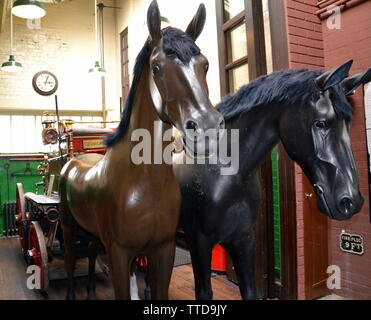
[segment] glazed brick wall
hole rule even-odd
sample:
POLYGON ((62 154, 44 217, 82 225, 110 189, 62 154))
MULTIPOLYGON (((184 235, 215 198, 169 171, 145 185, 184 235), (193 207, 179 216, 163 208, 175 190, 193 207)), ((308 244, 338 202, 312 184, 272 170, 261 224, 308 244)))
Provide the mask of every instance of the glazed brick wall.
MULTIPOLYGON (((290 68, 322 69, 325 65, 324 60, 324 49, 321 20, 314 14, 317 10, 317 0, 285 0, 286 19, 287 27, 289 51, 289 64, 290 68)), ((298 299, 302 300, 305 299, 305 272, 304 249, 304 228, 303 205, 304 198, 303 193, 303 173, 299 166, 295 165, 297 213, 297 263, 298 285, 298 299)))
MULTIPOLYGON (((340 266, 342 273, 342 289, 333 292, 350 299, 371 299, 371 231, 369 197, 368 165, 367 160, 367 146, 365 126, 365 115, 363 91, 361 87, 352 99, 354 107, 354 118, 351 130, 351 137, 353 149, 359 171, 361 190, 365 198, 365 204, 361 212, 349 221, 343 222, 331 221, 329 225, 329 263, 340 266), (339 248, 339 236, 342 230, 351 233, 363 235, 365 253, 363 257, 341 252, 339 248)), ((325 19, 323 23, 323 31, 325 62, 325 68, 332 68, 350 59, 355 59, 351 74, 363 71, 371 66, 371 1, 367 1, 341 13, 342 24, 340 30, 328 30, 325 19)))
MULTIPOLYGON (((68 55, 70 50, 69 45, 63 40, 59 30, 45 28, 33 30, 28 28, 25 20, 17 19, 14 23, 14 53, 17 61, 20 61, 23 65, 23 71, 19 73, 0 72, 0 101, 11 100, 19 100, 20 96, 24 101, 40 98, 36 96, 33 89, 29 84, 34 74, 38 71, 47 69, 54 72, 55 66, 62 57, 68 55)), ((1 63, 8 60, 9 56, 9 44, 10 40, 9 29, 7 25, 6 30, 0 34, 0 59, 1 63)), ((2 104, 1 107, 8 107, 2 104)))

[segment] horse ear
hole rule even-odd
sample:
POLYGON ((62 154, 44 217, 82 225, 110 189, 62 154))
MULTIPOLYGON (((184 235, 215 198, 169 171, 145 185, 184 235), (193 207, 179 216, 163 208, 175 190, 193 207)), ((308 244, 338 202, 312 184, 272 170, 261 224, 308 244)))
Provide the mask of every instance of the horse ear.
POLYGON ((344 80, 343 79, 342 85, 345 95, 351 95, 360 85, 365 84, 371 81, 371 69, 370 67, 367 71, 357 74, 351 77, 349 77, 344 80))
POLYGON ((197 12, 193 19, 187 28, 186 33, 190 35, 194 41, 196 41, 198 37, 199 37, 203 30, 206 22, 206 9, 205 4, 201 3, 197 12))
POLYGON ((147 22, 150 35, 152 43, 153 42, 158 42, 161 38, 161 16, 159 8, 156 0, 153 0, 150 6, 149 7, 147 15, 147 22))
POLYGON ((315 82, 318 88, 322 90, 323 91, 325 91, 334 86, 338 84, 345 79, 348 75, 351 67, 353 63, 352 59, 341 66, 330 70, 326 72, 325 72, 317 78, 316 78, 315 82))

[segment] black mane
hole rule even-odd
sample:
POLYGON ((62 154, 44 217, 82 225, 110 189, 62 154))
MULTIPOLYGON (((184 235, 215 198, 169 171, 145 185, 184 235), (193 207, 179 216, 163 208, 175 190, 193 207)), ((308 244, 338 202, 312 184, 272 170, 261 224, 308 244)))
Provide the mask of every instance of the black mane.
MULTIPOLYGON (((110 148, 114 147, 121 139, 127 130, 129 126, 135 98, 138 85, 143 72, 143 69, 151 54, 151 48, 148 38, 136 59, 133 75, 133 80, 125 106, 121 121, 116 131, 108 136, 105 142, 107 147, 110 148)), ((190 36, 179 29, 169 27, 162 30, 163 50, 167 56, 174 59, 178 58, 184 65, 188 65, 193 56, 198 56, 201 52, 199 48, 190 36)))
MULTIPOLYGON (((313 80, 323 73, 323 71, 310 71, 303 68, 298 70, 284 70, 272 73, 261 77, 247 85, 240 88, 235 94, 226 96, 216 107, 219 112, 228 120, 234 118, 244 112, 247 112, 258 106, 271 103, 278 103, 301 104, 305 101, 317 101, 320 96, 320 91, 315 85, 313 80)), ((336 86, 330 89, 331 99, 336 112, 338 116, 348 121, 352 120, 352 109, 345 96, 344 92, 341 92, 340 86, 336 86)))
POLYGON ((169 27, 162 30, 163 48, 167 56, 174 58, 178 58, 184 65, 188 65, 193 56, 201 55, 201 51, 192 38, 188 34, 178 29, 169 27))

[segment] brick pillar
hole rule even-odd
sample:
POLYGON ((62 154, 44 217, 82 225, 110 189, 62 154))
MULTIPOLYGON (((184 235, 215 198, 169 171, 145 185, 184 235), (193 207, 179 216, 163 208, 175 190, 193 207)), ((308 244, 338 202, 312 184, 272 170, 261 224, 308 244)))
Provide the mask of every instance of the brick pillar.
MULTIPOLYGON (((322 28, 321 22, 315 13, 318 9, 317 6, 317 0, 285 0, 286 20, 287 25, 289 56, 289 65, 291 69, 304 68, 311 70, 323 69, 325 65, 324 60, 324 50, 322 28)), ((305 300, 305 276, 304 253, 304 228, 303 205, 303 173, 299 166, 295 165, 296 195, 297 202, 296 206, 297 220, 297 263, 298 285, 298 300, 305 300)))

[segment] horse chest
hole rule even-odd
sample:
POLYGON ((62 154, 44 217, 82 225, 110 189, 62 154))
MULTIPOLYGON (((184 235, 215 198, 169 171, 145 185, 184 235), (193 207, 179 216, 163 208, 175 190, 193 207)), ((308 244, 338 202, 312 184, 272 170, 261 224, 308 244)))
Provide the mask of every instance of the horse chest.
POLYGON ((132 188, 118 193, 117 199, 111 201, 116 204, 107 212, 108 217, 107 222, 113 232, 107 236, 116 239, 122 246, 129 247, 137 246, 141 247, 145 247, 152 243, 155 244, 167 240, 175 235, 179 219, 179 215, 180 199, 179 190, 175 187, 162 190, 147 188, 142 186, 139 188, 132 188), (161 195, 157 194, 161 190, 161 195))
POLYGON ((145 214, 137 214, 134 212, 128 212, 127 215, 131 217, 124 217, 117 222, 111 225, 110 229, 114 231, 109 234, 109 238, 113 239, 124 247, 131 248, 141 251, 151 250, 152 246, 156 246, 160 243, 167 241, 175 236, 178 223, 179 215, 177 212, 168 210, 156 211, 158 210, 150 211, 150 210, 145 214))

